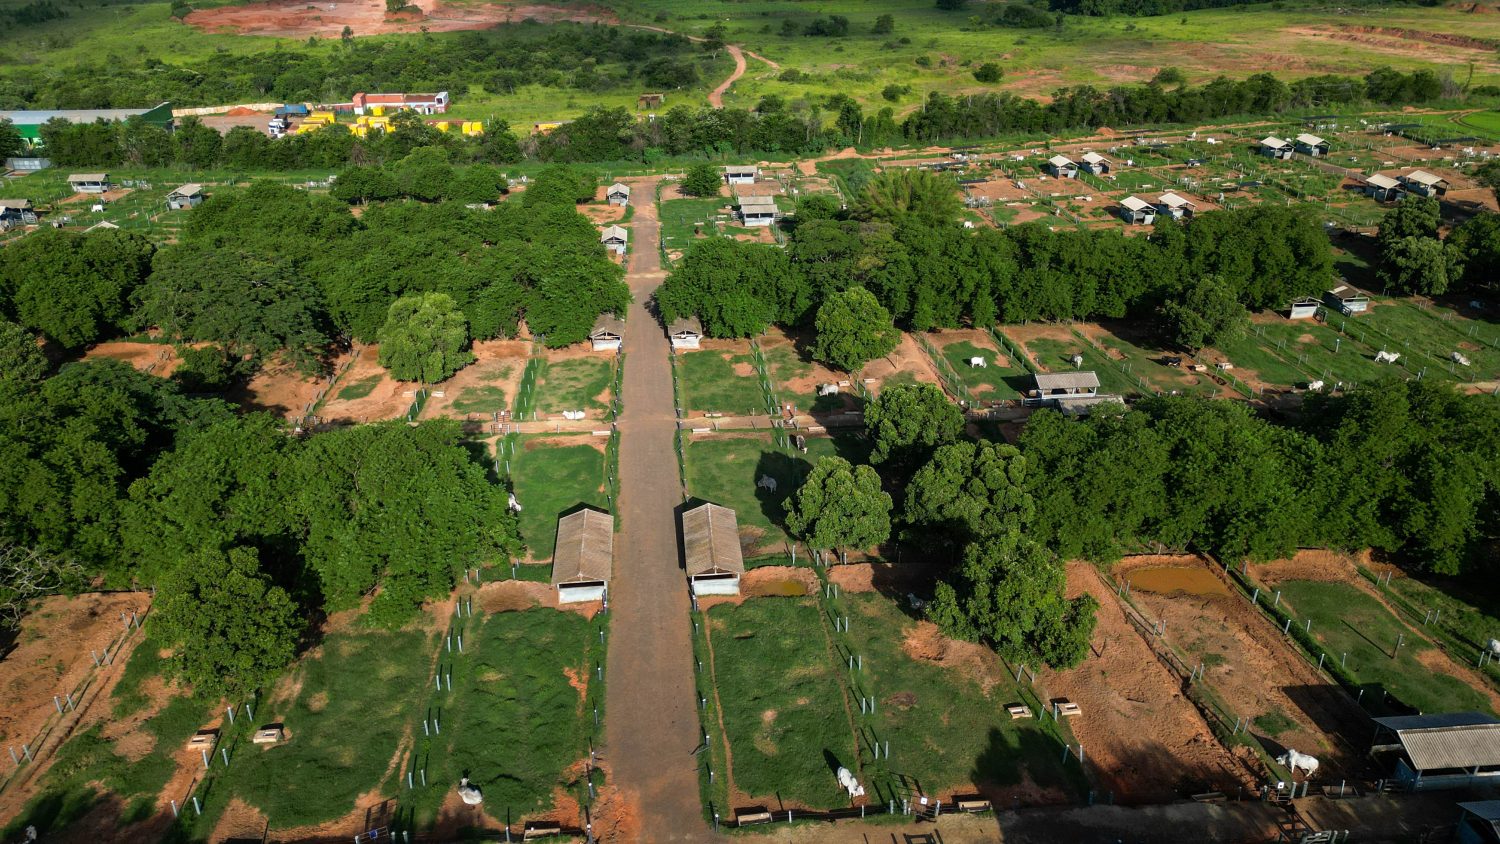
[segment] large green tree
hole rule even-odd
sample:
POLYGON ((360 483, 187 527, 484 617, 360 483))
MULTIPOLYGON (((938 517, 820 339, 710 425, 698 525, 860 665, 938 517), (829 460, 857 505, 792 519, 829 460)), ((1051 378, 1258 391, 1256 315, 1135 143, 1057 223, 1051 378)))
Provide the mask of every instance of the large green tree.
POLYGON ((179 675, 201 694, 239 694, 258 688, 292 660, 303 625, 301 614, 289 595, 261 572, 254 549, 232 548, 226 552, 207 547, 190 554, 160 585, 153 615, 156 634, 173 649, 172 662, 179 675))
POLYGON ((937 447, 951 443, 962 433, 964 425, 963 414, 941 389, 932 384, 904 384, 885 388, 876 399, 868 404, 865 411, 865 429, 873 444, 870 460, 876 464, 891 464, 898 468, 915 466, 926 461, 937 447))
POLYGON ((931 459, 913 477, 906 491, 905 520, 924 529, 943 542, 962 544, 970 538, 1006 535, 1018 532, 1033 520, 1036 505, 1026 486, 1028 460, 1015 446, 982 442, 957 442, 938 448, 931 459))
POLYGON ((854 466, 841 457, 824 457, 819 460, 797 492, 786 500, 786 523, 789 531, 813 548, 838 550, 842 558, 848 548, 867 549, 885 541, 890 535, 892 498, 881 489, 880 477, 867 465, 854 466))
POLYGON ((1179 297, 1166 301, 1162 307, 1168 337, 1178 346, 1195 352, 1207 346, 1219 346, 1240 336, 1247 330, 1249 323, 1248 313, 1230 288, 1217 278, 1209 278, 1189 286, 1179 297))
POLYGON ((796 323, 811 305, 811 293, 804 276, 795 269, 786 251, 772 245, 743 243, 734 239, 716 237, 695 241, 656 292, 656 299, 664 319, 669 322, 681 317, 698 316, 710 337, 748 337, 760 334, 773 322, 796 323))
POLYGON ((406 296, 391 304, 388 318, 379 335, 379 363, 388 369, 393 378, 403 381, 417 381, 430 384, 445 380, 473 361, 465 318, 450 296, 440 293, 425 293, 406 296))
POLYGON ((910 218, 928 226, 954 223, 962 206, 957 182, 951 177, 941 173, 911 168, 886 169, 868 182, 855 207, 855 212, 862 219, 895 222, 910 218))
POLYGON ((816 337, 812 352, 814 358, 848 372, 857 372, 867 361, 890 354, 899 343, 900 333, 895 327, 889 311, 881 305, 874 295, 863 287, 854 287, 829 296, 818 309, 814 324, 816 337))
POLYGON ((51 368, 50 363, 38 345, 38 339, 33 333, 10 321, 0 319, 0 380, 11 380, 25 382, 37 382, 43 379, 51 368))
POLYGON ((155 247, 141 236, 115 230, 103 230, 84 234, 58 230, 43 230, 0 250, 0 312, 10 312, 21 325, 43 333, 69 350, 91 344, 120 329, 126 321, 130 297, 149 271, 155 247))
POLYGON ((1463 252, 1458 245, 1440 240, 1435 237, 1412 237, 1399 238, 1386 243, 1377 275, 1387 287, 1399 291, 1432 296, 1441 295, 1457 284, 1463 275, 1463 252))
POLYGON ((692 166, 687 171, 680 185, 681 192, 690 196, 701 197, 718 196, 721 183, 720 169, 710 163, 701 163, 692 166))

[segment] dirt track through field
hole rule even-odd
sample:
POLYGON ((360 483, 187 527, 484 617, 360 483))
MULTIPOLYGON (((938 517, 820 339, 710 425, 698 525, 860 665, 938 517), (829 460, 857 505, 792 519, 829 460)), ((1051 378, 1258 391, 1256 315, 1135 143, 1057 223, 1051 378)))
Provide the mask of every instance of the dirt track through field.
POLYGON ((666 336, 648 306, 662 278, 655 179, 632 181, 635 198, 634 235, 627 276, 634 298, 627 320, 619 460, 621 525, 611 587, 608 704, 605 754, 623 798, 624 814, 638 819, 637 828, 616 824, 610 841, 700 841, 709 837, 699 805, 696 747, 699 742, 686 583, 679 562, 675 508, 683 501, 676 467, 674 402, 666 336))

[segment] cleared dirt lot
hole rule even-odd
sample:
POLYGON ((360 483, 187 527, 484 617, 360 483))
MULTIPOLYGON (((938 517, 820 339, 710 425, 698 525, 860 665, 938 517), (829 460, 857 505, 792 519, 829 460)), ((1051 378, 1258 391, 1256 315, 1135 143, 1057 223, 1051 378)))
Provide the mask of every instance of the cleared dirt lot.
POLYGON ((476 341, 471 349, 477 360, 434 388, 423 409, 422 418, 447 417, 468 420, 491 420, 495 412, 512 409, 526 364, 531 342, 519 340, 476 341))
POLYGON ((352 364, 331 391, 318 415, 328 423, 345 424, 381 421, 403 416, 413 403, 416 384, 397 381, 389 377, 378 361, 378 345, 372 344, 358 349, 352 364))
POLYGON ((87 350, 83 358, 86 361, 109 358, 126 362, 138 370, 162 377, 170 376, 180 362, 173 346, 162 344, 122 341, 99 344, 87 350))
POLYGON ((422 14, 405 13, 388 16, 385 4, 379 0, 346 0, 311 3, 304 0, 278 0, 274 1, 196 10, 187 16, 185 23, 207 32, 303 38, 312 36, 336 39, 347 25, 356 36, 396 33, 437 32, 485 29, 508 23, 531 19, 542 22, 614 23, 615 17, 606 10, 583 5, 568 9, 545 5, 522 3, 486 3, 451 7, 435 0, 414 0, 422 14))
POLYGON ((1233 755, 1216 740, 1202 716, 1183 694, 1181 684, 1157 659, 1118 605, 1114 596, 1091 565, 1075 561, 1067 566, 1067 590, 1070 597, 1088 593, 1101 603, 1092 644, 1094 654, 1074 670, 1037 672, 1043 690, 1052 697, 1064 697, 1081 706, 1081 714, 1069 719, 1069 727, 1084 747, 1086 756, 1101 787, 1111 792, 1116 802, 1133 803, 1172 800, 1185 794, 1212 791, 1235 794, 1240 786, 1254 787, 1249 760, 1233 755))

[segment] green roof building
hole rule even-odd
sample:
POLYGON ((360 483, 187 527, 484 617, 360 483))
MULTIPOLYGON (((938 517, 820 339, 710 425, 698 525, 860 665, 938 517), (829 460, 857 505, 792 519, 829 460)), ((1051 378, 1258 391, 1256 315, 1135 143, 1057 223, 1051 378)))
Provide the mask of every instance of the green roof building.
POLYGON ((95 122, 101 120, 108 122, 125 120, 132 117, 139 117, 147 123, 169 130, 173 127, 173 116, 170 104, 165 102, 148 109, 89 109, 0 111, 0 119, 10 120, 29 149, 42 146, 40 131, 43 124, 53 119, 62 119, 75 124, 95 122))

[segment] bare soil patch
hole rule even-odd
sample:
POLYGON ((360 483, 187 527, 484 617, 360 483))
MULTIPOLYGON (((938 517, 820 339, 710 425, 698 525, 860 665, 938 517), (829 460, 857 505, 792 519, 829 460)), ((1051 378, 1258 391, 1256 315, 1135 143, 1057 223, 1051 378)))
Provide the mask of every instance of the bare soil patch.
POLYGON ((831 566, 827 572, 828 579, 842 590, 853 593, 878 592, 903 598, 908 591, 924 596, 930 594, 935 581, 935 571, 931 566, 915 563, 851 563, 831 566))
POLYGON ((938 385, 940 380, 932 362, 911 335, 903 332, 899 344, 890 355, 868 362, 859 375, 866 380, 873 379, 875 383, 866 385, 877 395, 885 387, 887 382, 899 375, 913 378, 919 383, 938 385))
POLYGON ((1211 570, 1212 564, 1196 556, 1182 555, 1161 563, 1162 557, 1125 558, 1114 570, 1132 584, 1132 600, 1150 619, 1165 621, 1168 639, 1182 652, 1195 656, 1204 664, 1207 681, 1236 715, 1254 718, 1279 712, 1294 721, 1295 727, 1273 736, 1252 724, 1251 731, 1275 757, 1287 746, 1316 756, 1325 763, 1332 761, 1336 770, 1352 777, 1361 760, 1354 748, 1364 746, 1367 719, 1339 688, 1327 682, 1316 669, 1293 651, 1290 641, 1211 570), (1142 574, 1163 573, 1183 575, 1185 589, 1160 589, 1142 574), (1196 588, 1199 578, 1220 585, 1219 591, 1196 588))
POLYGON ((176 369, 181 361, 172 345, 123 341, 116 341, 99 344, 88 349, 84 355, 83 360, 113 359, 125 362, 137 370, 162 377, 167 377, 176 369))
POLYGON ((447 417, 470 420, 493 418, 489 414, 457 411, 453 406, 456 402, 463 401, 466 391, 491 387, 504 391, 504 410, 513 406, 529 354, 530 342, 522 340, 489 340, 474 343, 472 349, 476 362, 454 374, 451 378, 434 387, 424 406, 422 417, 447 417))
MULTIPOLYGON (((247 410, 266 412, 289 419, 305 416, 316 402, 319 394, 329 384, 326 378, 307 377, 289 362, 278 359, 268 362, 246 383, 230 391, 228 398, 247 410)), ((348 355, 341 355, 332 362, 335 369, 341 368, 348 355)))
POLYGON ((311 3, 306 0, 276 0, 237 6, 227 6, 197 10, 188 15, 184 23, 206 32, 301 38, 312 36, 327 38, 338 37, 346 25, 358 36, 395 33, 436 32, 484 29, 530 19, 542 22, 616 23, 617 19, 608 10, 581 4, 572 8, 526 3, 494 3, 448 6, 436 0, 414 0, 422 14, 388 15, 384 3, 377 0, 346 0, 311 3))
POLYGON ((1092 645, 1094 656, 1078 667, 1066 671, 1044 670, 1038 674, 1046 694, 1067 698, 1081 707, 1081 714, 1067 721, 1076 738, 1084 745, 1101 782, 1120 803, 1168 801, 1183 794, 1215 790, 1233 794, 1240 785, 1255 785, 1244 765, 1220 745, 1192 703, 1183 695, 1181 685, 1156 657, 1125 616, 1112 593, 1091 565, 1074 561, 1067 566, 1069 597, 1090 593, 1100 602, 1092 645))
POLYGON ((1270 586, 1289 580, 1358 583, 1363 581, 1356 568, 1357 564, 1368 563, 1368 551, 1356 557, 1334 551, 1322 549, 1301 549, 1290 558, 1263 563, 1249 563, 1249 573, 1260 583, 1270 586))
POLYGON ((813 594, 818 588, 817 578, 810 569, 786 566, 763 566, 748 570, 742 578, 740 592, 735 595, 704 596, 698 599, 699 608, 705 612, 711 607, 725 604, 740 605, 747 599, 757 597, 795 597, 813 594))
POLYGON ((928 621, 919 621, 908 633, 902 645, 903 650, 910 658, 934 662, 969 677, 979 684, 986 694, 1006 675, 995 652, 983 645, 951 639, 943 634, 936 624, 928 621))
POLYGON ((369 344, 358 349, 352 364, 330 391, 318 415, 327 422, 335 424, 348 424, 381 421, 404 416, 414 401, 417 384, 393 380, 378 362, 378 344, 369 344), (346 393, 353 387, 369 381, 375 381, 373 388, 363 395, 346 393))
POLYGON ((484 611, 490 613, 525 610, 535 607, 558 607, 556 593, 550 583, 510 580, 483 584, 478 591, 479 602, 484 611))

